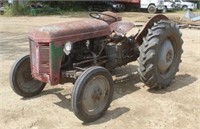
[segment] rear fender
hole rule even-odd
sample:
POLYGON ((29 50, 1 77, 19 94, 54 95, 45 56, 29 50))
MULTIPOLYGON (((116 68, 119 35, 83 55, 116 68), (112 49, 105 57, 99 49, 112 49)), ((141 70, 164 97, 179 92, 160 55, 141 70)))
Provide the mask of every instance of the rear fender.
POLYGON ((165 16, 160 14, 161 15, 157 15, 151 18, 146 24, 146 25, 143 26, 143 27, 137 35, 135 39, 136 43, 139 45, 141 45, 143 41, 142 38, 147 35, 148 31, 148 29, 152 27, 154 24, 155 23, 161 20, 169 20, 168 17, 165 16))
POLYGON ((118 21, 120 22, 116 22, 110 25, 111 31, 114 31, 117 35, 122 36, 126 35, 126 33, 128 33, 134 26, 134 24, 130 22, 122 21, 118 21))

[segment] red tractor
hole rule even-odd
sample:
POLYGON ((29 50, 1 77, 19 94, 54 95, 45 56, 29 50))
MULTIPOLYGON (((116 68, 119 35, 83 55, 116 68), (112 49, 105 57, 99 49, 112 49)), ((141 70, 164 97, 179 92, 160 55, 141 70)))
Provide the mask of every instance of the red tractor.
POLYGON ((165 15, 157 15, 151 18, 139 32, 130 36, 126 36, 127 32, 134 28, 134 23, 122 21, 122 18, 111 12, 103 12, 101 13, 89 13, 92 18, 84 19, 78 21, 49 25, 36 29, 30 32, 29 37, 30 54, 20 57, 13 65, 10 72, 10 84, 15 93, 24 97, 31 97, 39 94, 44 88, 47 83, 51 85, 63 84, 69 82, 75 83, 71 95, 71 102, 72 110, 79 119, 85 122, 91 122, 96 120, 102 116, 107 110, 112 100, 114 88, 112 76, 109 71, 117 67, 123 66, 130 62, 138 60, 139 65, 138 72, 142 81, 150 88, 164 88, 170 85, 171 81, 174 79, 181 61, 183 39, 181 39, 181 33, 178 26, 174 22, 169 20, 165 15))

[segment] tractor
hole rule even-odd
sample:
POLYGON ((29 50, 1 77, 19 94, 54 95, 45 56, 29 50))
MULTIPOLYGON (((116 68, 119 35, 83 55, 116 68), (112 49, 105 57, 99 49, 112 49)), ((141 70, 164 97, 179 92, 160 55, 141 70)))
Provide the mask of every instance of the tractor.
POLYGON ((161 89, 169 86, 179 69, 179 65, 181 61, 181 56, 183 52, 182 47, 183 41, 181 37, 182 35, 177 24, 161 14, 156 15, 149 19, 149 20, 138 33, 127 36, 128 32, 135 28, 135 24, 131 22, 123 21, 121 17, 114 13, 108 11, 98 13, 94 12, 89 14, 92 17, 70 22, 48 25, 33 29, 29 34, 29 43, 30 53, 19 58, 16 61, 11 68, 9 79, 11 87, 15 93, 23 97, 32 97, 41 93, 47 83, 53 86, 70 82, 74 84, 71 95, 71 106, 74 113, 80 120, 86 123, 88 122, 92 122, 103 116, 109 107, 113 97, 114 87, 113 79, 110 71, 116 68, 137 60, 139 64, 138 69, 138 74, 142 82, 151 89, 161 89))

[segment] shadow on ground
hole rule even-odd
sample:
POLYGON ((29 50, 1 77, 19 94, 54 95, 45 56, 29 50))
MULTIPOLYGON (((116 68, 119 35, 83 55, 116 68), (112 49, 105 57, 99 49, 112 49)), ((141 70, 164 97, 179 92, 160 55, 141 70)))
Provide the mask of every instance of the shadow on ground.
POLYGON ((122 97, 128 94, 130 94, 140 89, 140 87, 136 87, 135 84, 139 82, 140 82, 139 75, 137 73, 137 67, 139 66, 131 65, 132 64, 128 65, 118 68, 113 71, 112 72, 113 75, 115 79, 114 80, 115 88, 114 86, 115 90, 114 95, 114 99, 117 99, 122 97))
POLYGON ((112 110, 108 110, 104 115, 104 116, 97 120, 93 122, 89 123, 83 123, 83 125, 87 126, 100 124, 103 123, 104 123, 117 118, 127 112, 131 110, 130 109, 125 107, 120 107, 116 108, 112 110))
MULTIPOLYGON (((139 76, 136 72, 137 66, 133 65, 129 65, 114 69, 116 70, 112 71, 112 74, 114 78, 115 90, 113 100, 115 100, 122 97, 132 93, 140 89, 140 87, 137 87, 135 84, 139 82, 140 82, 139 76)), ((61 100, 55 103, 53 103, 60 107, 64 109, 69 109, 67 110, 72 111, 71 104, 71 95, 66 93, 63 93, 64 88, 51 88, 53 89, 46 90, 41 93, 41 94, 31 98, 26 99, 22 98, 22 100, 27 100, 36 98, 51 94, 55 95, 61 100)), ((177 75, 175 80, 172 82, 171 86, 167 87, 166 89, 160 90, 150 90, 148 91, 154 93, 159 94, 163 94, 167 92, 172 92, 182 88, 186 86, 188 86, 196 81, 198 79, 188 74, 184 74, 182 75, 177 75)), ((84 123, 82 124, 86 126, 87 126, 99 124, 115 119, 119 117, 130 110, 129 108, 122 106, 124 107, 119 107, 112 110, 108 110, 103 117, 94 122, 88 124, 84 123)))
MULTIPOLYGON (((112 73, 115 79, 114 80, 114 88, 115 88, 113 100, 114 98, 114 100, 122 97, 128 94, 130 94, 140 89, 140 88, 135 86, 135 84, 139 82, 139 77, 136 73, 137 66, 133 65, 128 65, 126 66, 125 66, 115 69, 112 73)), ((71 106, 71 95, 69 94, 64 94, 62 91, 65 89, 63 88, 53 88, 51 89, 45 90, 40 94, 34 97, 28 98, 22 98, 22 100, 28 100, 33 99, 47 95, 52 94, 57 96, 60 100, 61 101, 54 103, 58 106, 62 108, 67 109, 70 111, 72 111, 71 106)), ((85 125, 98 124, 109 121, 110 120, 115 119, 121 115, 129 111, 131 109, 124 107, 120 107, 113 110, 108 110, 101 120, 100 119, 92 123, 85 125)))
POLYGON ((65 109, 69 109, 67 110, 72 111, 71 106, 71 94, 66 94, 60 93, 65 89, 63 88, 53 88, 51 89, 50 89, 42 91, 42 93, 36 96, 28 98, 22 98, 22 100, 27 100, 34 99, 48 95, 54 95, 60 99, 60 101, 55 103, 53 103, 60 107, 65 109))
POLYGON ((163 94, 168 92, 172 92, 180 89, 184 87, 188 86, 193 83, 197 80, 197 78, 189 74, 183 74, 181 75, 177 75, 175 79, 170 86, 165 89, 159 90, 148 90, 149 92, 159 94, 163 94))

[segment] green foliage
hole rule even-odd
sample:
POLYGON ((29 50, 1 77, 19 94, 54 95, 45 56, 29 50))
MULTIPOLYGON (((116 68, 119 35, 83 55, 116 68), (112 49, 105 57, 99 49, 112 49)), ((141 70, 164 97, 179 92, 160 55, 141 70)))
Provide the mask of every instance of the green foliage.
MULTIPOLYGON (((178 10, 172 11, 176 13, 184 14, 187 12, 185 11, 180 9, 178 10)), ((192 10, 192 12, 199 13, 200 13, 200 9, 196 9, 192 10)))
POLYGON ((35 4, 38 2, 29 2, 24 6, 20 5, 18 1, 14 1, 13 5, 4 4, 5 10, 5 15, 10 16, 28 15, 34 16, 39 15, 54 15, 72 12, 80 12, 85 11, 87 10, 87 6, 84 1, 52 1, 40 2, 43 6, 44 4, 43 8, 31 8, 30 6, 31 4, 35 4))
POLYGON ((12 14, 12 9, 8 4, 4 4, 4 13, 5 11, 4 15, 9 16, 13 15, 12 14))
POLYGON ((17 5, 13 5, 15 4, 11 5, 5 4, 4 7, 5 11, 5 15, 8 16, 15 16, 24 15, 28 15, 29 13, 29 8, 25 6, 17 5))

